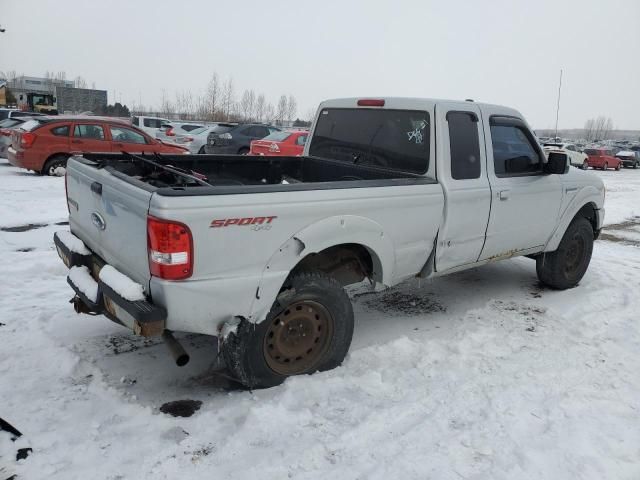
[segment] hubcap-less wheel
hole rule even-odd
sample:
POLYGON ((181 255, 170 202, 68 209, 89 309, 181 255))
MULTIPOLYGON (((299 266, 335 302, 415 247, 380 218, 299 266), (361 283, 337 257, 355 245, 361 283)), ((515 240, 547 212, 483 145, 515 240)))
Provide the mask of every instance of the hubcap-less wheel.
POLYGON ((585 170, 589 169, 588 168, 588 162, 586 161, 584 161, 582 165, 582 169, 585 170))
POLYGON ((266 362, 273 371, 281 375, 295 375, 313 368, 326 352, 333 334, 334 326, 333 318, 327 309, 319 303, 308 300, 303 300, 287 306, 285 310, 274 317, 264 338, 263 350, 266 362))

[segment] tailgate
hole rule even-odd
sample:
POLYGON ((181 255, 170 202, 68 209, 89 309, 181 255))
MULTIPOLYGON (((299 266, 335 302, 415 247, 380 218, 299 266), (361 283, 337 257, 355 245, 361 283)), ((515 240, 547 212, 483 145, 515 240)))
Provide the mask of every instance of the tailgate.
POLYGON ((152 192, 122 180, 105 169, 100 169, 72 158, 67 164, 67 194, 70 212, 70 230, 107 263, 147 288, 150 277, 147 248, 147 215, 152 192))

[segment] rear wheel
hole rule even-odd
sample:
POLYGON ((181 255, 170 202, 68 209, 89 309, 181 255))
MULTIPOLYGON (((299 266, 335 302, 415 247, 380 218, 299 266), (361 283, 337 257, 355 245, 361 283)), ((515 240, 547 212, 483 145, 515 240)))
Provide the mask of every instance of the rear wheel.
POLYGON ((582 169, 585 170, 587 170, 589 167, 588 161, 586 160, 585 160, 582 165, 582 169))
POLYGON ((349 299, 341 286, 335 279, 321 273, 301 273, 292 277, 274 303, 270 312, 265 320, 257 324, 242 320, 236 331, 227 337, 222 346, 222 353, 228 368, 238 381, 250 388, 264 388, 281 384, 288 376, 305 374, 332 369, 340 365, 345 357, 351 342, 354 324, 353 310, 349 299))
POLYGON ((250 150, 249 148, 243 147, 238 152, 239 155, 248 155, 250 150))
POLYGON ((590 262, 593 248, 594 233, 590 223, 585 217, 576 217, 567 229, 556 251, 542 254, 536 258, 536 269, 539 280, 550 287, 561 290, 575 287, 585 274, 590 262))
POLYGON ((56 155, 46 161, 44 166, 41 172, 42 175, 57 176, 63 176, 65 172, 68 157, 61 155, 56 155))
POLYGON ((198 154, 204 154, 206 153, 205 150, 204 146, 203 146, 199 149, 198 154))

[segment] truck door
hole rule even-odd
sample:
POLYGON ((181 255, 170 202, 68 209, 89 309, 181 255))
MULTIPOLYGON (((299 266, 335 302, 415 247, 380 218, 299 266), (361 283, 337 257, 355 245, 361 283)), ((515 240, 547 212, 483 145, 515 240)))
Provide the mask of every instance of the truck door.
POLYGON ((483 132, 479 108, 471 103, 461 108, 459 104, 438 105, 436 113, 437 120, 436 127, 437 150, 440 161, 438 165, 438 180, 442 184, 445 196, 444 221, 438 233, 435 268, 439 272, 476 262, 482 250, 491 206, 491 194, 488 176, 483 132))
POLYGON ((493 193, 491 211, 485 244, 479 260, 507 258, 523 251, 542 247, 548 240, 556 224, 562 199, 562 184, 558 175, 547 175, 543 173, 544 155, 537 141, 524 121, 516 117, 501 115, 492 115, 490 107, 482 112, 487 138, 487 153, 489 168, 489 178, 493 193))

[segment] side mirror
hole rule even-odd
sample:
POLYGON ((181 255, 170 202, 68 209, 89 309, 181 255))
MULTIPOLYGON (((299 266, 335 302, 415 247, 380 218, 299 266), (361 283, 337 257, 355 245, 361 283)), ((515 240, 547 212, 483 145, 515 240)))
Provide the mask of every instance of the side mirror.
POLYGON ((549 174, 564 174, 568 173, 569 169, 569 162, 567 154, 559 152, 550 152, 548 156, 548 160, 546 164, 544 164, 544 173, 549 174))

